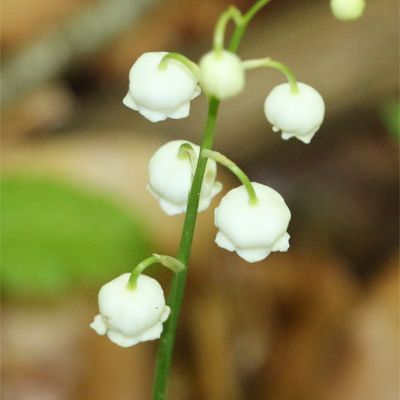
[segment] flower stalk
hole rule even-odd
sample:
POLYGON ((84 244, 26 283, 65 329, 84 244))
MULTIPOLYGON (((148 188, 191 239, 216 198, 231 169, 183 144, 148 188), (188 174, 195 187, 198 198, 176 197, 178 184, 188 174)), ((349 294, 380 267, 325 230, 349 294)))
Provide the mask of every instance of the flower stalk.
POLYGON ((254 206, 258 201, 256 193, 253 186, 250 181, 246 174, 231 160, 224 155, 219 152, 210 150, 203 150, 200 156, 212 159, 229 169, 241 182, 246 189, 249 199, 249 203, 254 206))
POLYGON ((225 32, 228 22, 232 19, 236 26, 240 26, 243 22, 243 18, 242 14, 238 8, 234 6, 230 6, 224 13, 222 13, 218 20, 215 28, 213 41, 214 45, 214 52, 221 53, 224 47, 225 32))
MULTIPOLYGON (((166 399, 166 395, 168 379, 171 363, 177 324, 184 294, 184 290, 187 276, 187 268, 176 273, 173 278, 167 302, 171 309, 171 314, 165 325, 163 333, 160 340, 156 363, 155 378, 153 386, 153 400, 162 400, 166 399)), ((189 261, 192 245, 194 230, 196 221, 202 182, 206 166, 207 159, 199 157, 189 197, 181 238, 177 259, 187 266, 189 261)), ((208 115, 201 149, 211 149, 214 140, 216 119, 219 106, 219 101, 213 97, 209 101, 208 115)))
POLYGON ((229 49, 232 52, 236 52, 240 44, 242 38, 246 30, 248 25, 255 15, 266 5, 272 1, 270 0, 257 0, 243 16, 239 24, 238 23, 234 31, 230 42, 229 49))
POLYGON ((165 70, 167 66, 169 61, 174 60, 179 62, 185 66, 192 72, 194 76, 199 77, 199 68, 197 64, 185 56, 179 53, 173 52, 166 54, 161 60, 158 67, 161 70, 165 70))
POLYGON ((185 269, 185 265, 178 260, 173 257, 165 255, 154 254, 141 262, 135 267, 131 273, 128 283, 128 288, 131 290, 135 290, 137 285, 137 280, 140 275, 145 269, 153 264, 158 263, 169 269, 173 272, 176 273, 185 269))
MULTIPOLYGON (((171 314, 166 324, 160 340, 157 356, 152 398, 154 400, 165 400, 167 397, 167 390, 168 378, 171 364, 177 325, 183 300, 185 285, 187 277, 187 267, 191 252, 193 237, 197 216, 197 212, 203 179, 207 163, 207 159, 199 156, 188 201, 187 207, 177 259, 185 265, 185 269, 176 273, 173 278, 167 302, 171 309, 171 314)), ((201 151, 212 149, 215 133, 215 127, 220 101, 214 97, 210 97, 208 101, 208 115, 205 126, 201 147, 201 151)), ((258 0, 243 17, 240 24, 236 26, 229 45, 229 51, 236 52, 249 22, 261 8, 268 4, 270 0, 258 0)))
POLYGON ((288 81, 290 85, 291 92, 294 94, 298 94, 299 90, 296 77, 293 71, 286 65, 282 63, 272 59, 268 57, 268 58, 249 60, 243 62, 242 64, 244 69, 246 70, 264 67, 275 69, 284 74, 288 81))

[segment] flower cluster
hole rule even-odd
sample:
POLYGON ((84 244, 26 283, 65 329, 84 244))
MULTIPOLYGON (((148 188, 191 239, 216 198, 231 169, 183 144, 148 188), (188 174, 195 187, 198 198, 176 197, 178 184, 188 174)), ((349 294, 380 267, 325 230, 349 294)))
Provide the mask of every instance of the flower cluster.
MULTIPOLYGON (((283 139, 296 138, 304 143, 309 143, 323 122, 325 107, 322 97, 315 89, 304 83, 297 81, 288 67, 269 58, 256 60, 243 61, 235 54, 227 50, 219 48, 211 51, 202 57, 198 66, 184 56, 173 53, 149 53, 141 56, 131 68, 129 91, 123 102, 134 101, 136 109, 152 121, 164 119, 171 115, 175 118, 187 116, 190 102, 198 92, 198 84, 207 96, 223 100, 233 97, 242 91, 245 85, 245 71, 257 67, 269 67, 277 69, 286 75, 288 82, 276 86, 266 97, 264 107, 266 118, 273 126, 273 131, 281 131, 283 139), (185 113, 175 112, 183 107, 185 108, 185 113)), ((274 190, 259 183, 249 184, 253 189, 243 185, 227 193, 215 211, 215 224, 218 229, 216 240, 217 245, 227 250, 236 252, 240 257, 249 262, 262 261, 273 251, 287 251, 290 237, 287 230, 290 219, 290 212, 282 197, 274 190), (249 191, 253 190, 256 201, 252 202, 248 200, 249 191)), ((185 214, 197 160, 201 156, 199 146, 184 140, 175 140, 162 145, 151 158, 149 166, 149 191, 159 202, 161 208, 167 215, 185 214)), ((205 177, 200 193, 198 211, 203 211, 209 206, 213 197, 220 192, 222 186, 216 179, 216 161, 222 161, 217 157, 208 161, 205 171, 205 177)), ((228 168, 234 164, 228 161, 228 168)))
MULTIPOLYGON (((245 70, 258 67, 270 67, 279 69, 286 74, 287 67, 272 61, 250 64, 246 62, 242 62, 237 55, 227 50, 217 51, 213 50, 202 57, 198 66, 184 57, 174 58, 175 53, 155 52, 143 54, 133 65, 129 74, 129 90, 123 101, 126 106, 137 111, 152 122, 156 122, 171 118, 178 119, 188 117, 190 109, 190 102, 200 94, 202 88, 208 96, 212 96, 220 100, 224 100, 238 95, 245 88, 245 70)), ((288 139, 294 137, 305 143, 309 143, 323 122, 325 107, 324 102, 320 94, 310 86, 304 83, 294 81, 276 86, 266 98, 264 108, 266 118, 273 126, 274 131, 282 131, 282 139, 288 139)))
MULTIPOLYGON (((233 52, 223 48, 223 39, 227 21, 232 18, 238 25, 243 23, 243 15, 234 7, 228 9, 218 21, 214 37, 214 49, 202 57, 198 65, 181 54, 164 52, 148 52, 139 57, 130 69, 129 78, 129 90, 122 102, 126 105, 154 123, 170 118, 177 119, 188 117, 190 110, 190 102, 202 92, 208 97, 210 104, 234 97, 244 90, 247 71, 259 67, 276 69, 285 75, 287 82, 277 86, 266 96, 264 107, 266 119, 272 124, 274 133, 280 131, 282 138, 286 140, 293 137, 308 145, 324 121, 325 106, 322 97, 314 88, 297 80, 291 70, 285 65, 270 58, 243 61, 233 52)), ((218 163, 228 168, 241 181, 241 185, 229 191, 215 209, 214 221, 217 231, 215 242, 219 247, 233 252, 249 263, 258 262, 265 259, 271 252, 284 252, 288 250, 290 237, 287 231, 291 217, 291 213, 282 196, 273 189, 261 183, 251 182, 245 173, 232 161, 220 153, 210 150, 211 141, 204 140, 201 147, 186 140, 173 140, 161 146, 150 159, 148 190, 159 203, 161 209, 169 215, 203 211, 209 207, 213 199, 222 189, 221 183, 216 180, 218 163)), ((125 348, 140 342, 159 338, 171 310, 166 304, 163 291, 158 282, 142 273, 150 264, 159 263, 177 273, 186 268, 180 261, 172 257, 155 254, 137 265, 131 274, 126 273, 104 285, 99 291, 99 312, 90 326, 100 335, 107 335, 111 341, 125 348)), ((348 16, 356 11, 356 1, 352 2, 353 8, 338 0, 331 0, 332 9, 348 16)))

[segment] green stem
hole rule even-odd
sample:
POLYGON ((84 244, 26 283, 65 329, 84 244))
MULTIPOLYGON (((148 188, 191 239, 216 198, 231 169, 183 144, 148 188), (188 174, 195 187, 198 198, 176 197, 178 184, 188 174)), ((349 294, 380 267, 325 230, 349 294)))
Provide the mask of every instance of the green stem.
POLYGON ((257 0, 253 5, 244 15, 242 19, 241 24, 238 25, 233 33, 230 43, 229 50, 233 52, 237 52, 239 45, 248 25, 252 19, 257 13, 272 0, 257 0))
POLYGON ((166 54, 161 60, 158 66, 159 70, 165 70, 169 61, 174 60, 179 62, 188 68, 198 80, 200 74, 198 65, 183 55, 179 53, 172 52, 167 54, 166 54))
MULTIPOLYGON (((165 325, 160 341, 158 351, 155 370, 152 399, 155 400, 165 400, 167 395, 167 385, 175 339, 176 330, 183 299, 185 286, 187 275, 187 268, 175 274, 173 278, 168 299, 168 303, 171 309, 171 314, 165 325)), ((195 174, 193 180, 188 202, 177 259, 187 267, 190 257, 193 236, 197 217, 197 212, 203 179, 208 159, 199 157, 195 174)), ((220 101, 212 96, 209 100, 208 115, 204 131, 203 139, 200 151, 212 148, 215 132, 215 127, 220 101)), ((244 16, 245 22, 236 27, 231 39, 229 47, 229 51, 236 52, 249 22, 260 9, 267 4, 270 0, 258 0, 244 16)))
POLYGON ((212 159, 229 169, 241 182, 247 190, 249 198, 249 204, 253 205, 257 204, 258 200, 254 188, 246 174, 231 160, 222 154, 216 151, 208 150, 203 150, 200 156, 212 159))
POLYGON ((217 22, 214 33, 213 46, 215 52, 219 53, 223 50, 224 46, 224 42, 226 27, 229 21, 232 20, 235 22, 236 26, 238 26, 242 24, 243 17, 239 9, 234 6, 230 6, 224 13, 222 13, 217 22))
POLYGON ((277 70, 286 76, 290 85, 291 91, 294 95, 299 93, 296 76, 293 71, 286 65, 282 63, 272 59, 268 57, 268 58, 259 59, 251 60, 244 61, 242 64, 244 69, 249 70, 247 69, 252 69, 262 67, 272 68, 277 70))
POLYGON ((185 269, 185 265, 175 258, 170 256, 164 255, 154 254, 141 262, 132 270, 131 275, 128 282, 128 288, 131 290, 135 290, 137 285, 137 280, 141 273, 148 267, 153 264, 158 263, 166 267, 172 271, 172 272, 176 273, 185 269))
MULTIPOLYGON (((153 400, 162 400, 166 399, 166 394, 168 379, 177 324, 183 299, 187 274, 186 269, 174 275, 171 286, 168 298, 168 303, 171 309, 171 314, 164 327, 164 330, 160 340, 157 358, 154 384, 153 389, 153 400)), ((177 259, 187 266, 191 251, 193 237, 201 188, 207 162, 207 159, 199 157, 189 196, 186 214, 177 259)), ((215 131, 215 125, 219 104, 217 99, 212 97, 209 101, 208 117, 205 128, 202 149, 210 149, 213 143, 215 131)))

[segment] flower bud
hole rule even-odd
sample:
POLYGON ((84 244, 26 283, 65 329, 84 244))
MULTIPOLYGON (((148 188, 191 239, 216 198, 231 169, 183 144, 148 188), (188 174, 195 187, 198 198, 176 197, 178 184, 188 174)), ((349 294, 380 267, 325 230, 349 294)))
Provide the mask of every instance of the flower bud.
MULTIPOLYGON (((180 156, 179 152, 181 145, 187 143, 191 145, 198 158, 200 147, 187 141, 179 140, 175 140, 167 143, 160 147, 152 157, 149 164, 149 183, 148 188, 150 192, 159 202, 161 208, 167 215, 174 215, 184 213, 186 209, 188 198, 192 183, 194 170, 189 158, 180 156)), ((216 181, 217 166, 215 160, 208 160, 201 192, 199 206, 199 211, 205 210, 210 204, 213 197, 219 193, 222 188, 222 184, 216 181)))
POLYGON ((350 20, 355 20, 361 17, 364 11, 366 5, 365 0, 331 0, 330 3, 331 9, 333 14, 337 19, 345 21, 350 20))
POLYGON ((200 81, 203 88, 208 94, 222 100, 235 96, 243 90, 245 81, 244 70, 240 58, 233 53, 225 50, 220 52, 212 51, 203 56, 200 62, 200 81))
POLYGON ((253 182, 252 184, 255 190, 258 200, 256 204, 250 204, 248 193, 243 185, 230 191, 224 196, 215 212, 215 225, 219 230, 215 240, 218 246, 229 251, 234 251, 242 258, 251 263, 263 260, 273 251, 287 251, 289 247, 289 236, 287 229, 291 216, 290 211, 281 195, 271 188, 262 184, 253 182))
POLYGON ((309 143, 323 122, 325 109, 324 101, 319 93, 309 85, 298 82, 298 93, 292 93, 289 83, 280 84, 273 89, 267 97, 265 101, 264 108, 265 114, 268 120, 273 126, 275 132, 282 130, 282 138, 286 140, 292 137, 295 137, 305 143, 309 143))
POLYGON ((170 313, 170 308, 166 305, 163 290, 158 282, 154 279, 145 275, 140 275, 137 280, 137 284, 135 289, 129 289, 127 285, 130 277, 130 273, 125 273, 102 286, 99 292, 98 298, 100 314, 96 315, 93 321, 90 325, 99 335, 107 335, 111 341, 123 347, 130 347, 140 342, 158 339, 161 335, 163 328, 162 323, 166 321, 170 313))
POLYGON ((188 116, 190 109, 190 101, 200 94, 200 89, 197 83, 197 79, 191 71, 184 65, 178 61, 170 59, 163 68, 159 67, 160 62, 167 52, 148 52, 139 57, 132 67, 129 74, 129 90, 123 101, 124 105, 132 109, 137 111, 150 121, 155 122, 161 121, 167 118, 180 119, 188 116))

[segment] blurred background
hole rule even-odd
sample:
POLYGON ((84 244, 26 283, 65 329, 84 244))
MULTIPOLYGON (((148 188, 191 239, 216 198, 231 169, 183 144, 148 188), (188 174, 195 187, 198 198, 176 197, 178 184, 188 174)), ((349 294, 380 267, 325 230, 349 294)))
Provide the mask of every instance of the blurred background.
MULTIPOLYGON (((282 141, 263 117, 263 101, 268 92, 283 79, 277 72, 261 70, 249 73, 244 94, 221 105, 216 148, 235 160, 253 179, 268 184, 283 195, 292 212, 290 252, 273 255, 253 266, 214 245, 213 207, 199 216, 183 311, 179 325, 170 384, 170 400, 396 400, 399 388, 398 160, 399 114, 398 90, 399 72, 398 0, 368 0, 364 18, 352 23, 339 22, 331 15, 328 0, 282 0, 273 2, 255 18, 239 48, 242 58, 271 56, 293 67, 299 79, 317 88, 326 100, 326 121, 309 146, 295 140, 282 141)), ((165 216, 146 189, 148 159, 161 144, 179 137, 199 142, 207 109, 204 96, 193 102, 190 118, 153 124, 120 103, 127 90, 129 67, 143 51, 178 51, 197 61, 210 48, 214 23, 222 10, 232 2, 222 0, 3 0, 1 33, 2 67, 2 206, 2 398, 9 400, 62 400, 149 399, 157 342, 144 343, 125 350, 96 335, 88 326, 97 311, 96 295, 100 285, 132 267, 152 252, 176 254, 183 218, 165 216)), ((158 276, 167 292, 171 276, 157 267, 148 273, 158 276)), ((238 183, 220 167, 219 174, 226 191, 238 183)), ((237 0, 233 3, 245 11, 253 1, 237 0)))

